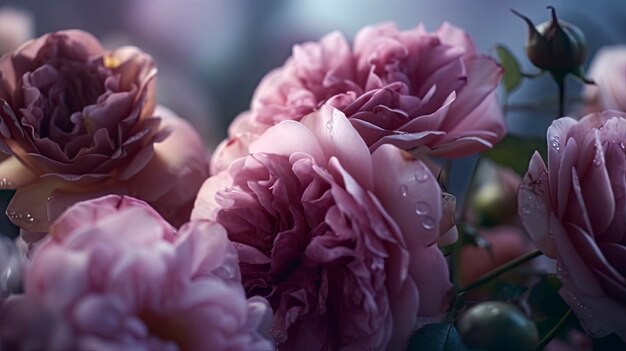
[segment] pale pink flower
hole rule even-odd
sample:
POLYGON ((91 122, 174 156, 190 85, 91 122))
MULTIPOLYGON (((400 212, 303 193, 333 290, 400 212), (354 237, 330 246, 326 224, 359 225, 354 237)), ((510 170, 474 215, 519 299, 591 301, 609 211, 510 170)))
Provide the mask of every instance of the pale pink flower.
POLYGON ((34 36, 34 31, 35 23, 34 16, 30 13, 24 10, 7 6, 3 6, 0 10, 0 55, 4 54, 15 49, 34 36))
POLYGON ((430 34, 421 25, 412 30, 400 31, 391 24, 366 27, 357 34, 354 45, 350 46, 340 33, 334 32, 325 36, 318 42, 310 42, 295 46, 292 55, 283 66, 270 72, 260 83, 254 94, 250 110, 238 116, 229 129, 229 138, 219 146, 212 161, 212 169, 214 173, 227 167, 229 162, 239 156, 245 156, 245 146, 249 140, 271 126, 283 120, 297 120, 327 103, 343 111, 372 151, 383 144, 391 144, 406 150, 422 150, 441 157, 462 157, 491 148, 505 133, 505 127, 495 95, 503 70, 494 60, 477 52, 471 38, 459 28, 445 23, 436 31, 430 34), (242 135, 246 142, 237 141, 242 135))
POLYGON ((111 193, 121 193, 138 197, 151 203, 176 226, 187 221, 195 194, 208 174, 208 164, 201 139, 190 125, 167 109, 155 107, 155 86, 156 66, 151 57, 134 47, 125 47, 105 52, 97 40, 87 32, 68 30, 45 35, 29 42, 0 59, 0 137, 4 152, 14 155, 0 164, 0 187, 18 190, 7 210, 14 223, 28 231, 45 233, 49 223, 70 204, 79 200, 111 193))
POLYGON ((136 199, 112 195, 74 205, 51 226, 50 234, 34 249, 26 274, 25 295, 7 305, 4 314, 13 318, 0 324, 0 342, 9 345, 33 345, 43 336, 48 349, 110 350, 273 350, 273 343, 265 336, 271 320, 271 308, 260 296, 246 300, 240 281, 237 253, 220 225, 203 221, 191 222, 182 227, 178 233, 147 204, 136 199), (43 311, 29 313, 33 309, 43 311))
POLYGON ((600 111, 610 109, 626 111, 626 45, 615 45, 601 48, 595 56, 592 62, 588 73, 589 77, 595 81, 596 85, 586 85, 584 94, 589 101, 587 108, 593 111, 600 111))
POLYGON ((239 252, 242 280, 248 296, 260 295, 268 299, 276 312, 271 331, 282 350, 370 349, 404 350, 410 334, 426 321, 439 319, 444 311, 450 285, 446 262, 436 243, 442 231, 447 231, 450 213, 442 210, 442 193, 435 177, 424 164, 392 145, 382 145, 371 155, 365 143, 342 112, 328 105, 296 122, 288 120, 269 128, 249 146, 251 154, 232 163, 229 168, 208 179, 200 191, 192 217, 212 220, 222 224, 239 252))
POLYGON ((614 332, 626 341, 626 221, 626 147, 626 113, 615 111, 606 111, 585 116, 579 121, 566 117, 554 121, 547 131, 548 153, 548 168, 537 152, 533 157, 519 190, 519 213, 524 225, 535 243, 546 255, 557 260, 557 272, 562 284, 560 294, 576 314, 586 331, 594 337, 601 337, 614 332))

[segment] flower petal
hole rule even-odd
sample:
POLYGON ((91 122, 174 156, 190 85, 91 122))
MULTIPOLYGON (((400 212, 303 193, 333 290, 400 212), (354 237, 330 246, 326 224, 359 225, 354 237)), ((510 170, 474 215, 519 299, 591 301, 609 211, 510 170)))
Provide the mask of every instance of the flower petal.
POLYGON ((14 156, 13 156, 6 159, 0 163, 0 188, 5 189, 17 189, 32 183, 38 179, 37 175, 25 166, 14 156))
POLYGON ((522 181, 519 188, 518 201, 519 213, 521 221, 537 247, 550 257, 555 258, 556 254, 553 241, 549 236, 551 219, 554 215, 550 211, 550 188, 548 182, 548 174, 544 163, 538 152, 534 152, 529 165, 529 169, 522 181))

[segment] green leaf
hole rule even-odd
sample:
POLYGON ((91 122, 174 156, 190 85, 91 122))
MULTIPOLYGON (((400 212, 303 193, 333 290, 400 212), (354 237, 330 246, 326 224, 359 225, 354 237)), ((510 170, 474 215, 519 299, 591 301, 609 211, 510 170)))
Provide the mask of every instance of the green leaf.
POLYGON ((522 75, 519 64, 517 60, 512 53, 506 46, 502 45, 496 45, 496 53, 502 66, 503 66, 505 70, 502 81, 504 87, 507 94, 511 92, 517 88, 521 83, 522 75))
POLYGON ((539 151, 543 158, 546 159, 546 144, 545 140, 537 138, 524 138, 508 134, 503 140, 490 150, 485 152, 484 156, 488 158, 497 164, 511 168, 519 174, 524 175, 527 171, 530 160, 535 151, 539 151))
POLYGON ((421 328, 411 337, 407 351, 419 351, 423 350, 434 351, 464 351, 466 349, 462 342, 460 335, 452 324, 436 323, 425 325, 421 328))

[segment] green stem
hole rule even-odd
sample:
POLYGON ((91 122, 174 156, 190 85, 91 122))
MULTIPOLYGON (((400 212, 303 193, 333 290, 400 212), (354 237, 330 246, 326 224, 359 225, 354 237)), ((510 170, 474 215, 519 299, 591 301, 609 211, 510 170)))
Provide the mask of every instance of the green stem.
POLYGON ((541 255, 542 253, 540 250, 536 249, 528 253, 504 264, 493 270, 485 274, 478 279, 474 282, 463 288, 459 290, 459 294, 464 294, 471 290, 481 286, 489 282, 500 275, 513 269, 528 261, 541 255))
POLYGON ((536 351, 540 351, 553 339, 557 336, 560 330, 572 312, 572 311, 573 310, 569 309, 568 310, 549 332, 541 339, 539 343, 535 349, 536 351))

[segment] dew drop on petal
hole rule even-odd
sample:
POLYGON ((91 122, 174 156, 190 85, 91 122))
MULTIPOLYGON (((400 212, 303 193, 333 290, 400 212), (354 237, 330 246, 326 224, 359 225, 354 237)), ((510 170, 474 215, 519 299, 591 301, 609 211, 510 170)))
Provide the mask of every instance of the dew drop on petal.
POLYGON ((422 227, 429 230, 434 228, 436 224, 435 220, 433 218, 429 217, 425 217, 422 222, 422 227))
POLYGON ((334 135, 334 129, 333 131, 334 123, 333 118, 331 115, 331 119, 328 120, 325 125, 328 130, 331 137, 334 135))
POLYGON ((418 215, 426 215, 429 211, 429 206, 427 203, 420 201, 421 202, 417 202, 415 208, 415 213, 418 215))
POLYGON ((550 144, 553 149, 557 151, 560 151, 561 145, 560 146, 560 141, 559 137, 555 136, 556 137, 553 137, 550 144))
POLYGON ((7 179, 8 178, 4 178, 0 179, 0 189, 7 189, 12 187, 13 186, 13 182, 12 181, 7 179))
POLYGON ((406 197, 408 194, 408 189, 406 185, 402 185, 400 188, 401 195, 402 197, 406 197))
POLYGON ((22 220, 28 223, 31 223, 35 221, 35 219, 30 213, 26 213, 23 217, 22 220))
POLYGON ((420 164, 416 170, 415 173, 415 180, 418 182, 425 182, 429 177, 429 172, 424 166, 420 164))

